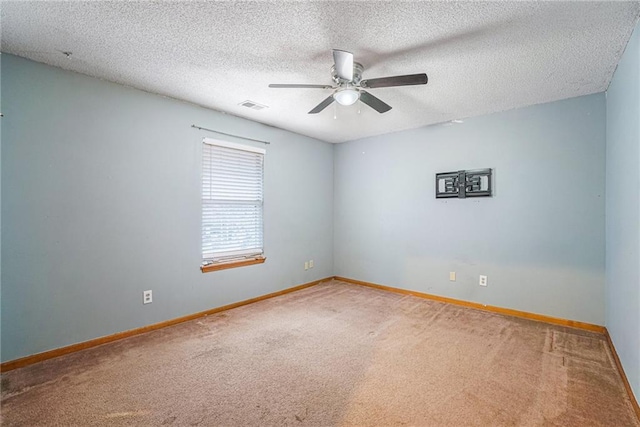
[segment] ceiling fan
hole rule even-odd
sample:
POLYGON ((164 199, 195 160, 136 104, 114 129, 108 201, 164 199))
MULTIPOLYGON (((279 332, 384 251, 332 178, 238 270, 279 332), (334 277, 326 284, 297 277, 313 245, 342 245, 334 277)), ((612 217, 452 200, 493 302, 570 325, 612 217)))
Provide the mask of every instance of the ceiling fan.
POLYGON ((331 75, 335 85, 299 84, 270 84, 269 88, 306 88, 329 89, 334 90, 332 94, 311 110, 307 114, 317 114, 335 101, 342 105, 348 106, 353 104, 359 100, 380 113, 388 112, 392 107, 363 89, 427 84, 428 79, 426 73, 377 78, 373 79, 361 79, 364 68, 360 63, 354 62, 353 54, 346 51, 333 49, 334 64, 331 70, 331 75))

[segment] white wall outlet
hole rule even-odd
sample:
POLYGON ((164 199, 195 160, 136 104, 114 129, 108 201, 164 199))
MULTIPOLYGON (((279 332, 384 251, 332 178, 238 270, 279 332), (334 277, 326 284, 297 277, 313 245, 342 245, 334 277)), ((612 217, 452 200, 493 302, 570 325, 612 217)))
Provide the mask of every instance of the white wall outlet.
POLYGON ((309 262, 309 268, 314 268, 314 262, 315 261, 311 260, 309 262))
POLYGON ((488 279, 486 275, 480 275, 479 278, 479 285, 482 286, 487 286, 488 279))
POLYGON ((143 304, 147 304, 152 303, 152 290, 147 290, 143 292, 143 304))
POLYGON ((304 265, 304 269, 307 270, 309 269, 309 262, 307 261, 305 261, 304 265))
POLYGON ((449 280, 452 281, 456 281, 456 273, 454 272, 450 272, 449 275, 449 280))

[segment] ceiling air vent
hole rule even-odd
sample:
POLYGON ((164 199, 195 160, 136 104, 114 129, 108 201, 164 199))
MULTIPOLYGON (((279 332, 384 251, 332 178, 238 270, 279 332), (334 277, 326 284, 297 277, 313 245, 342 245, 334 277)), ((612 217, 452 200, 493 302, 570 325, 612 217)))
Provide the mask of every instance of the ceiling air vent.
POLYGON ((247 100, 242 102, 238 105, 245 107, 255 110, 261 110, 267 108, 268 108, 268 106, 257 103, 253 101, 247 100))

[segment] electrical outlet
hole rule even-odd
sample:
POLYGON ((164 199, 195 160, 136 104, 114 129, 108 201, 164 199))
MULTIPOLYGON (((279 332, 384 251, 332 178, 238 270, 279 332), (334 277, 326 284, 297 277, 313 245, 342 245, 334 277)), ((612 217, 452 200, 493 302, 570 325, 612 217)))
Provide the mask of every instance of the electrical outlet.
POLYGON ((450 272, 449 276, 449 280, 452 281, 456 281, 456 273, 454 272, 450 272))
POLYGON ((486 275, 480 275, 479 278, 479 285, 482 286, 487 286, 487 283, 488 279, 486 275))
POLYGON ((152 290, 147 290, 143 292, 143 304, 147 304, 152 303, 152 290))
POLYGON ((309 269, 309 262, 307 261, 305 261, 304 265, 304 269, 307 270, 309 269))
POLYGON ((309 262, 309 268, 314 268, 314 262, 315 261, 311 260, 309 262))

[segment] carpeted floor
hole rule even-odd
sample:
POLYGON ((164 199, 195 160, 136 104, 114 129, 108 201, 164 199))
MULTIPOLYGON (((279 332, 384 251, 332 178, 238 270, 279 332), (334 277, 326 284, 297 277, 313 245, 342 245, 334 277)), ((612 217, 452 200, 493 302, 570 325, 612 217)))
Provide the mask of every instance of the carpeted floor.
POLYGON ((334 281, 190 322, 44 362, 2 374, 2 425, 136 425, 267 426, 271 425, 324 426, 639 426, 605 340, 601 335, 431 301, 334 281))

